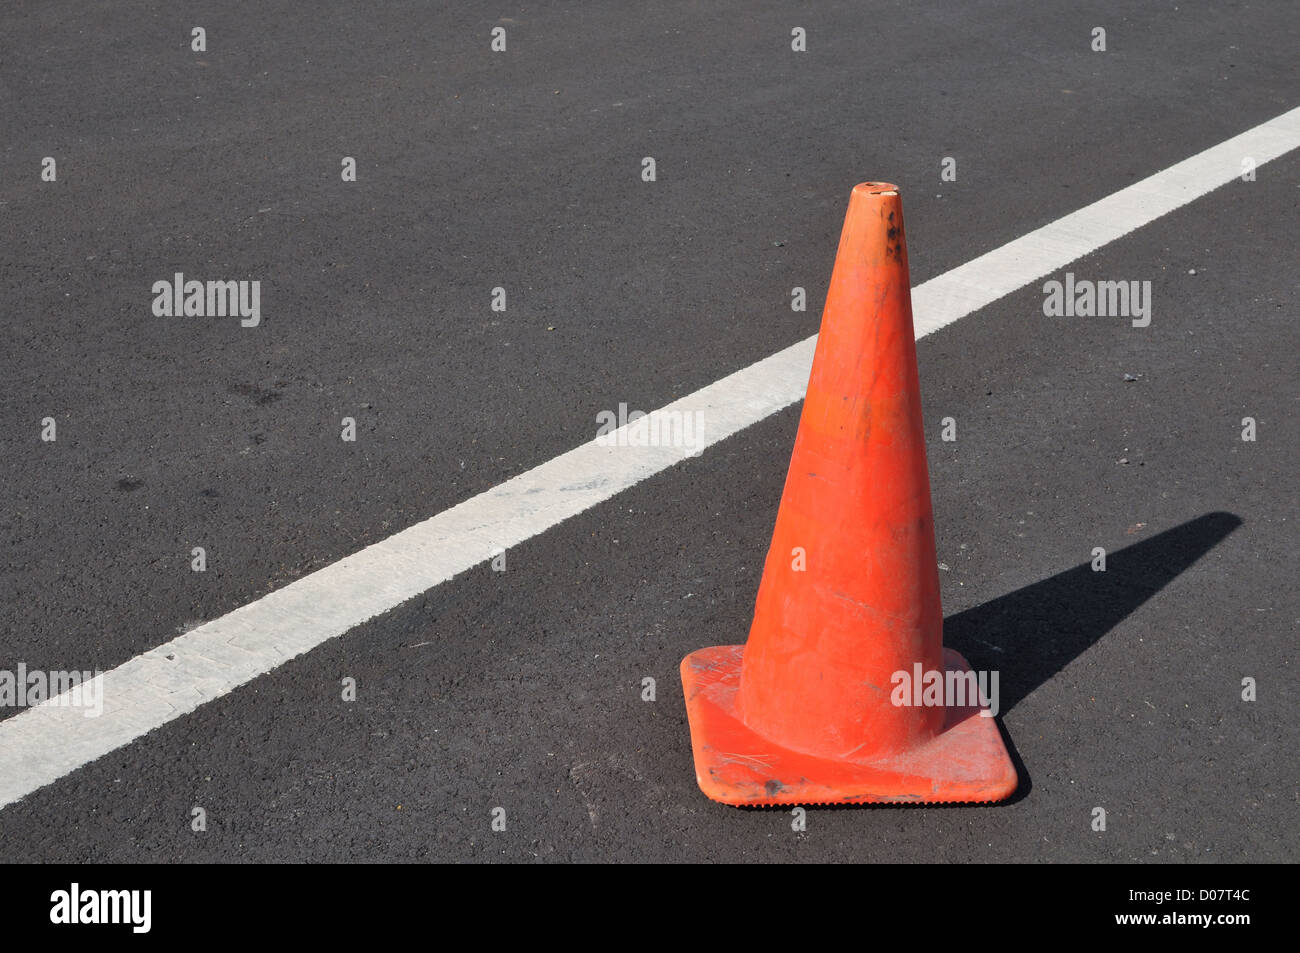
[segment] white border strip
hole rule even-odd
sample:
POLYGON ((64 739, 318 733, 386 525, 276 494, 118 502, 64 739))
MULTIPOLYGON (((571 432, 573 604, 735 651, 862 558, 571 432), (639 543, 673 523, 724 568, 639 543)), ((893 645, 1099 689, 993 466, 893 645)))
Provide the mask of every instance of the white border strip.
MULTIPOLYGON (((138 656, 102 675, 103 714, 97 718, 52 700, 0 722, 0 807, 7 806, 57 779, 489 559, 493 547, 512 547, 800 400, 804 394, 816 342, 815 335, 653 412, 657 425, 677 414, 700 414, 708 429, 690 446, 608 446, 589 442, 410 528, 138 656)), ((1300 109, 1295 109, 981 256, 913 289, 916 337, 930 334, 1240 176, 1244 156, 1261 165, 1300 146, 1300 109)), ((629 424, 614 435, 616 440, 639 425, 629 424)))

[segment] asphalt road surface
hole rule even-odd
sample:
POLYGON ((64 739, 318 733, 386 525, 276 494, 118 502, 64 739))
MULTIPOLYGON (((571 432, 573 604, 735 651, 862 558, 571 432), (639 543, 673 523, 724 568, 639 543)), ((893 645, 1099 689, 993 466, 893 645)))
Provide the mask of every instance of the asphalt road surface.
MULTIPOLYGON (((118 2, 87 6, 8 4, 0 13, 0 307, 0 671, 105 671, 593 439, 602 410, 658 408, 815 333, 850 188, 872 178, 901 186, 916 285, 1300 105, 1300 13, 1292 2, 1066 3, 564 4, 438 9, 426 4, 118 2), (155 315, 155 281, 186 278, 260 281, 260 318, 155 315), (807 311, 791 310, 791 288, 807 288, 807 311)), ((1119 317, 1045 317, 1042 282, 1027 286, 918 342, 947 643, 1001 677, 1000 721, 1021 777, 1017 796, 997 807, 811 809, 801 832, 785 810, 742 810, 711 803, 696 786, 677 664, 694 648, 744 642, 799 416, 794 405, 509 550, 504 573, 482 564, 0 809, 0 861, 1293 861, 1297 859, 1296 509, 1300 363, 1296 304, 1300 150, 1295 150, 1070 264, 1077 278, 1151 282, 1150 327, 1119 317)))

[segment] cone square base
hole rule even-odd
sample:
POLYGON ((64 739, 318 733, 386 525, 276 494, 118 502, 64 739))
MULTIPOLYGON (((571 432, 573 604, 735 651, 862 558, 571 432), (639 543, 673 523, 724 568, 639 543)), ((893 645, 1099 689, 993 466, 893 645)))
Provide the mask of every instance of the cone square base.
MULTIPOLYGON (((736 710, 744 646, 723 646, 700 649, 683 659, 681 670, 698 784, 706 795, 717 802, 740 806, 882 803, 984 803, 1004 800, 1016 790, 1018 777, 993 717, 980 716, 978 707, 948 707, 943 731, 925 746, 873 762, 831 760, 783 748, 744 725, 736 710)), ((944 663, 949 671, 970 671, 961 654, 945 648, 944 663)))

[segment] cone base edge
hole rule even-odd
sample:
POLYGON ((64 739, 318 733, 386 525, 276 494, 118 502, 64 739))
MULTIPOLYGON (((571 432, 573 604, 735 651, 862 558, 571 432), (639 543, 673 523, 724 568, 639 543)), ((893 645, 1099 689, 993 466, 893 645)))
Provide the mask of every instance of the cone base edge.
MULTIPOLYGON (((1017 790, 1019 779, 994 718, 981 716, 978 708, 949 710, 945 731, 923 747, 872 763, 841 761, 788 750, 752 730, 739 718, 735 708, 744 646, 720 646, 697 650, 683 660, 680 667, 698 785, 711 800, 733 806, 884 804, 988 804, 1006 800, 1017 790)), ((969 665, 958 652, 944 649, 945 668, 968 672, 969 665)))

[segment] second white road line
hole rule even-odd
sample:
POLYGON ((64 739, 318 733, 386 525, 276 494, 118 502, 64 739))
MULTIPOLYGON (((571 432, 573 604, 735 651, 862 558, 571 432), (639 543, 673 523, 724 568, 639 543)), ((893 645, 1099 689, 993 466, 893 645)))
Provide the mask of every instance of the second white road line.
MULTIPOLYGON (((95 719, 56 698, 0 722, 0 808, 13 803, 61 777, 491 558, 494 549, 514 546, 800 400, 804 395, 816 341, 815 335, 651 413, 650 420, 628 425, 611 435, 611 445, 589 442, 441 513, 138 656, 99 677, 104 711, 95 719), (620 445, 632 427, 679 426, 688 416, 705 424, 690 446, 620 445)), ((1277 117, 926 282, 912 290, 916 337, 934 332, 1240 176, 1244 157, 1261 165, 1300 146, 1300 108, 1277 117)))

